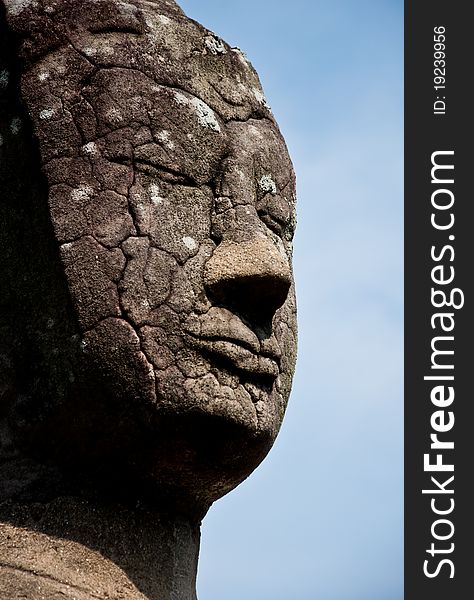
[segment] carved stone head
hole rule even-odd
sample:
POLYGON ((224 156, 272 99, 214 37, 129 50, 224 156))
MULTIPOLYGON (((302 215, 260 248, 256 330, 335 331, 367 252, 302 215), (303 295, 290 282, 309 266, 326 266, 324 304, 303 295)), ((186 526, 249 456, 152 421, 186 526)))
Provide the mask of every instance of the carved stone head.
POLYGON ((6 10, 2 35, 5 39, 0 74, 2 116, 0 122, 2 195, 8 195, 5 240, 13 249, 1 268, 12 281, 6 308, 12 382, 3 398, 6 429, 16 448, 26 448, 47 460, 97 471, 157 494, 178 492, 205 507, 243 480, 267 454, 280 428, 290 390, 296 352, 296 316, 291 260, 295 215, 295 176, 285 143, 264 98, 258 76, 244 55, 186 16, 171 0, 3 0, 6 10))

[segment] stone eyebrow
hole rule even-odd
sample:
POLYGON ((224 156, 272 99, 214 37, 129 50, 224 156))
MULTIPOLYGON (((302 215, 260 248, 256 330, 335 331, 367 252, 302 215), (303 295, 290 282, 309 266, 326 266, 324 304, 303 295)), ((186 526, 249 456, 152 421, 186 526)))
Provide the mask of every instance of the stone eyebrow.
POLYGON ((94 34, 105 33, 124 33, 138 35, 144 34, 146 29, 143 15, 140 11, 136 9, 135 5, 123 5, 119 8, 123 9, 111 14, 101 15, 99 19, 87 28, 89 32, 94 34))

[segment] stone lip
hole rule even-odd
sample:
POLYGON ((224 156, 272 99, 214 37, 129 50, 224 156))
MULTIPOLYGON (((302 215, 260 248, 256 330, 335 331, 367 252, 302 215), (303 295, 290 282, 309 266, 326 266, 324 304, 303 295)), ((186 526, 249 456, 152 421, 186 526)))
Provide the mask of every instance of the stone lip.
POLYGON ((282 352, 273 333, 259 331, 260 339, 250 325, 245 323, 239 316, 222 307, 213 307, 203 315, 194 315, 189 318, 184 329, 188 337, 190 345, 209 354, 226 359, 236 369, 270 379, 274 379, 280 374, 282 352))
POLYGON ((279 375, 279 357, 260 354, 255 352, 246 345, 245 341, 233 338, 231 339, 215 337, 205 338, 199 337, 195 337, 189 334, 191 337, 190 344, 206 352, 206 353, 227 359, 237 370, 274 379, 279 375))

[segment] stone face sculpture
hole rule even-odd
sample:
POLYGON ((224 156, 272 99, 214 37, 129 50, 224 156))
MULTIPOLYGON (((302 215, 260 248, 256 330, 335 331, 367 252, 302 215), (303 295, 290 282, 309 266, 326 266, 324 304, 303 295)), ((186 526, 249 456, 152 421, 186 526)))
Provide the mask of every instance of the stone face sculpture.
MULTIPOLYGON (((25 590, 28 598, 40 598, 21 573, 39 568, 27 548, 48 548, 43 571, 61 587, 69 581, 77 597, 108 597, 92 594, 92 585, 115 598, 193 598, 199 522, 212 503, 244 480, 268 453, 281 425, 291 385, 296 349, 296 319, 290 248, 295 222, 295 178, 287 149, 263 95, 257 75, 244 55, 186 16, 173 0, 4 0, 0 5, 0 274, 0 503, 0 516, 15 544, 5 547, 17 560, 0 570, 0 590, 25 590), (63 550, 73 564, 95 547, 113 563, 104 564, 95 555, 87 560, 98 565, 94 575, 74 579, 67 562, 55 562, 48 553, 60 537, 70 541, 63 550), (131 558, 134 540, 146 545, 139 557, 131 558), (121 550, 117 548, 115 531, 121 531, 121 550), (65 514, 75 525, 64 528, 65 514), (20 528, 26 542, 17 542, 20 528)), ((67 593, 57 586, 48 593, 67 593)))

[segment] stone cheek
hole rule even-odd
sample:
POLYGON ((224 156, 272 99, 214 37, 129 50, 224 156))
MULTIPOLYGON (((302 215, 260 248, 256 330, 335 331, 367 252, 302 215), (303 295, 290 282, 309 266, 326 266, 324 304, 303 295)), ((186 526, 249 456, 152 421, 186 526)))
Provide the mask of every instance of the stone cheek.
POLYGON ((116 393, 122 397, 126 395, 130 401, 146 400, 153 403, 155 396, 155 375, 141 349, 139 337, 133 327, 122 319, 112 318, 107 318, 102 321, 96 327, 85 333, 83 339, 84 351, 94 357, 100 357, 101 369, 115 382, 116 393), (116 378, 119 372, 121 377, 116 378))
POLYGON ((171 255, 181 264, 196 255, 200 245, 209 239, 211 225, 210 221, 213 202, 213 195, 209 188, 198 188, 190 186, 172 185, 162 182, 151 177, 138 174, 135 183, 130 192, 130 199, 131 209, 140 235, 149 237, 154 246, 159 248, 171 255))
POLYGON ((120 304, 117 286, 125 266, 125 258, 122 251, 118 248, 110 250, 106 249, 90 236, 86 236, 77 241, 61 245, 61 256, 70 287, 72 299, 76 307, 79 320, 85 331, 95 326, 103 319, 110 316, 121 316, 120 304))

